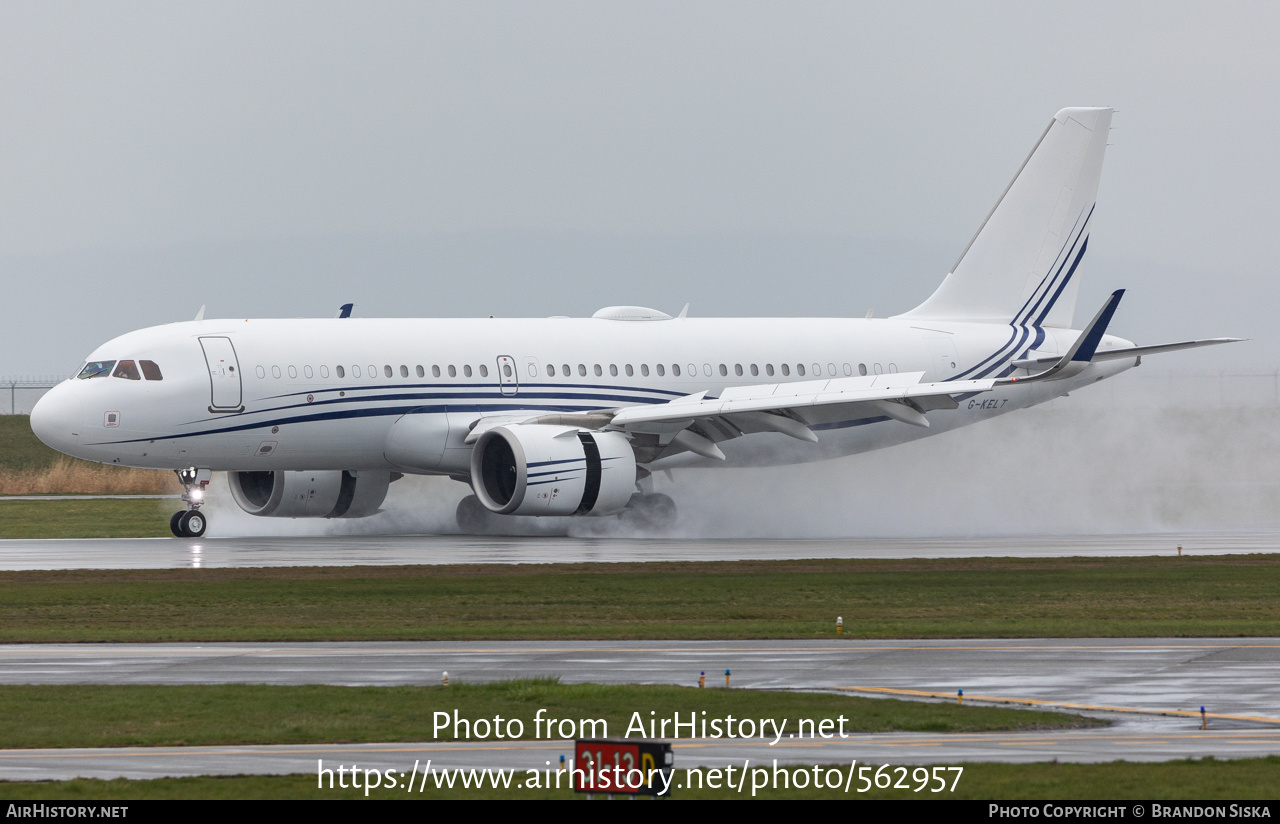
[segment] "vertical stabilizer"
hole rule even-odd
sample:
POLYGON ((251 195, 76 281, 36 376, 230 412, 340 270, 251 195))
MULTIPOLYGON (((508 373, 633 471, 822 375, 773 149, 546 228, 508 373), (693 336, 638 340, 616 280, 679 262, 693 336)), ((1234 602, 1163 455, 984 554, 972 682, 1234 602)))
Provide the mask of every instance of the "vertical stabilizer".
POLYGON ((901 317, 1011 323, 1022 325, 1071 327, 1078 285, 1076 270, 1086 246, 1113 110, 1109 108, 1067 108, 1058 112, 955 265, 931 298, 901 317))

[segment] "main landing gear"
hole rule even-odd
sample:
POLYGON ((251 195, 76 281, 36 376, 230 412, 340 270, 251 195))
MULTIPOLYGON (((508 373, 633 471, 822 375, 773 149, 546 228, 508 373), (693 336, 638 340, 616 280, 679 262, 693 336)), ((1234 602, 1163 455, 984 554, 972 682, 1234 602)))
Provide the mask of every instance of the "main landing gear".
POLYGON ((181 499, 187 503, 188 508, 174 513, 170 520, 170 528, 175 537, 199 538, 205 533, 207 526, 207 517, 199 511, 205 500, 205 489, 211 479, 211 470, 191 468, 174 470, 185 491, 181 499))
MULTIPOLYGON (((677 508, 673 498, 661 493, 640 494, 633 495, 626 508, 617 515, 617 524, 630 531, 661 532, 674 526, 677 519, 677 508)), ((518 530, 513 534, 522 534, 521 530, 529 530, 528 523, 535 519, 525 516, 504 516, 495 514, 483 506, 474 494, 460 500, 455 513, 459 529, 463 534, 480 535, 502 533, 504 527, 518 530), (523 528, 517 525, 525 521, 523 528)), ((588 521, 612 521, 605 518, 598 519, 588 518, 588 521)), ((607 534, 612 528, 601 525, 607 534)))
POLYGON ((630 529, 649 531, 661 531, 671 528, 677 520, 677 507, 675 502, 670 496, 660 493, 642 494, 638 493, 631 498, 627 506, 619 516, 621 524, 630 529))

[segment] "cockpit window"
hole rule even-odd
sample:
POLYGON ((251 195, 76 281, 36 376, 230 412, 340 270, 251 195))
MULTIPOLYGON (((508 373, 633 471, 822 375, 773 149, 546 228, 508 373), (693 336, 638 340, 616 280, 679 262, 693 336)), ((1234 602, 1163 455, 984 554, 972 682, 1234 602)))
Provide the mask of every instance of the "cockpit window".
POLYGON ((163 379, 161 371, 157 364, 153 361, 147 360, 141 360, 139 363, 142 372, 147 381, 158 381, 163 379))
POLYGON ((85 379, 97 377, 109 376, 116 361, 106 361, 90 362, 85 365, 77 376, 80 379, 85 379))
POLYGON ((141 380, 141 376, 134 361, 130 360, 125 360, 119 362, 113 374, 113 377, 131 380, 141 380))

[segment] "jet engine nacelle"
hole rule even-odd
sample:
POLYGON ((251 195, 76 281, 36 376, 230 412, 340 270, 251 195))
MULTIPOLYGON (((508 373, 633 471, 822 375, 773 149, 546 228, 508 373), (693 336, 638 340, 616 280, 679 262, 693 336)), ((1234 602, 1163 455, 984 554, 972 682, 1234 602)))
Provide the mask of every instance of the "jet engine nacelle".
POLYGON ((635 491, 637 472, 635 458, 629 440, 620 433, 590 431, 568 426, 536 424, 516 424, 495 427, 483 433, 477 441, 471 456, 471 484, 479 500, 488 509, 499 514, 552 516, 571 515, 608 515, 623 510, 635 491))
POLYGON ((246 512, 256 516, 311 518, 365 517, 376 513, 386 497, 391 477, 389 472, 367 471, 354 472, 338 470, 318 471, 236 471, 227 473, 232 496, 238 506, 246 512))

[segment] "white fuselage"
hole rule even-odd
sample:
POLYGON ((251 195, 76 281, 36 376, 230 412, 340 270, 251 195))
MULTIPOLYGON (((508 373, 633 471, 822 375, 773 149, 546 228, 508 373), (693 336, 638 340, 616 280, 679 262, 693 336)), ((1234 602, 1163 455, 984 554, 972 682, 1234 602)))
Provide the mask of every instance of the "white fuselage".
MULTIPOLYGON (((162 379, 73 378, 52 389, 33 412, 32 427, 47 444, 76 457, 123 466, 225 470, 385 470, 467 476, 470 448, 463 438, 480 417, 497 414, 579 412, 667 402, 674 398, 733 387, 898 372, 924 372, 924 382, 1014 374, 1010 361, 1033 354, 1066 352, 1079 333, 1073 330, 981 323, 883 319, 775 318, 683 318, 641 321, 551 318, 547 319, 354 319, 212 320, 178 323, 128 333, 97 348, 88 361, 151 361, 160 368, 162 379), (409 413, 440 416, 449 439, 443 457, 429 470, 388 459, 386 439, 395 421, 409 413)), ((929 411, 929 429, 882 417, 848 419, 815 411, 808 421, 819 442, 809 443, 772 432, 723 441, 723 463, 688 452, 653 460, 649 469, 798 463, 858 453, 934 434, 1045 401, 1132 367, 1135 358, 1096 362, 1071 379, 994 390, 960 401, 958 409, 929 411)), ((1100 349, 1129 346, 1127 341, 1107 335, 1100 349)))

